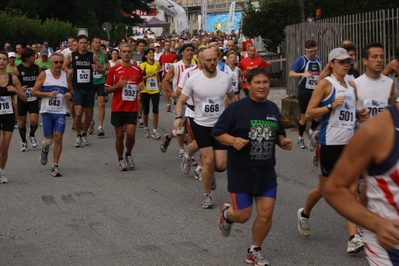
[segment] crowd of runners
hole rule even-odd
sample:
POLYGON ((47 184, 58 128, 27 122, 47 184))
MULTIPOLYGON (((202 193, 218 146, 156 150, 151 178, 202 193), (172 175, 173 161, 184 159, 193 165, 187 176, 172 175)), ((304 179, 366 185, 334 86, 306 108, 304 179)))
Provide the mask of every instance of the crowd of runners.
MULTIPOLYGON (((85 34, 60 43, 58 49, 52 49, 47 42, 27 46, 6 44, 0 55, 0 125, 2 130, 0 161, 0 184, 9 182, 5 172, 9 146, 14 128, 18 129, 21 140, 20 152, 38 146, 36 131, 42 123, 43 129, 40 164, 47 165, 50 148, 54 141, 51 175, 55 177, 62 176, 59 165, 63 145, 72 145, 77 148, 90 145, 90 135, 105 136, 104 117, 109 115, 114 128, 117 169, 122 172, 135 168, 134 151, 136 136, 159 140, 160 152, 166 153, 173 138, 178 142, 177 156, 182 157, 181 170, 187 175, 194 166, 194 177, 202 182, 204 191, 201 202, 202 209, 214 209, 213 191, 218 187, 213 173, 227 171, 230 202, 222 203, 217 225, 221 236, 229 236, 233 223, 245 223, 251 217, 254 200, 257 214, 253 224, 252 240, 244 261, 257 265, 270 265, 261 252, 261 247, 270 230, 277 193, 275 146, 290 151, 294 143, 286 135, 277 105, 267 99, 271 84, 267 69, 271 64, 258 57, 255 45, 248 43, 244 52, 238 53, 232 36, 204 36, 190 40, 184 38, 124 39, 117 45, 111 46, 97 37, 90 39, 85 34), (170 113, 174 120, 169 132, 162 137, 157 130, 161 112, 170 113), (76 139, 72 144, 63 142, 67 116, 72 116, 76 139), (111 98, 111 114, 105 113, 105 103, 111 98), (159 110, 161 98, 166 100, 166 110, 159 110), (30 125, 28 138, 26 124, 30 125), (93 116, 96 106, 98 117, 93 116)), ((318 186, 309 192, 303 207, 297 211, 299 233, 306 237, 310 236, 310 213, 322 196, 341 214, 348 219, 348 253, 356 253, 364 249, 369 265, 397 265, 399 258, 399 197, 398 165, 399 157, 399 115, 394 81, 387 75, 399 73, 399 55, 384 68, 384 45, 373 42, 363 48, 361 60, 366 72, 359 75, 355 44, 348 40, 342 41, 342 46, 329 52, 327 65, 323 67, 314 39, 305 42, 305 54, 297 59, 288 76, 299 79, 298 98, 301 116, 299 121, 297 147, 315 152, 313 163, 319 167, 318 186), (311 121, 307 144, 304 137, 307 121, 311 121)))

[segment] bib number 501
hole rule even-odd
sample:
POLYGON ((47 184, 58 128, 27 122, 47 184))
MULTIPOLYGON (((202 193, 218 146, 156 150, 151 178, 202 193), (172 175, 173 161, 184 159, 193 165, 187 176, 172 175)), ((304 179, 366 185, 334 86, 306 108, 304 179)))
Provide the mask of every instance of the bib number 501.
POLYGON ((344 121, 353 121, 353 112, 352 112, 341 110, 339 114, 339 120, 344 121))

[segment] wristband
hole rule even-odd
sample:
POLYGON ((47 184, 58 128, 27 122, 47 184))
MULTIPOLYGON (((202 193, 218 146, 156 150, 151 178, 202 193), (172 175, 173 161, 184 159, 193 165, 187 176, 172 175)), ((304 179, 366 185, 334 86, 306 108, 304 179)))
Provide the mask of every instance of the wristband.
POLYGON ((175 115, 175 120, 178 119, 182 119, 182 116, 181 115, 177 115, 176 117, 175 115))

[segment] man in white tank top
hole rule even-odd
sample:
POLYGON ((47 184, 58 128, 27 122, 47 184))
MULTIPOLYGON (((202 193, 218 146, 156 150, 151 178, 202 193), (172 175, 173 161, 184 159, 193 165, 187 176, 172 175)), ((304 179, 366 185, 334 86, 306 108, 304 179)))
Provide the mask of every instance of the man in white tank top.
MULTIPOLYGON (((371 43, 364 48, 362 54, 362 61, 366 68, 365 73, 350 83, 353 88, 355 88, 356 98, 356 109, 358 112, 365 108, 368 110, 370 117, 374 116, 383 111, 388 105, 394 103, 394 85, 392 80, 381 73, 384 62, 384 54, 383 45, 380 43, 371 43)), ((359 126, 363 121, 358 121, 357 125, 359 126)))
MULTIPOLYGON (((195 46, 191 43, 186 43, 180 48, 180 52, 183 56, 181 60, 176 63, 174 63, 163 80, 162 83, 163 87, 170 96, 176 102, 178 97, 176 93, 177 87, 182 76, 184 71, 189 68, 190 68, 196 65, 192 63, 192 60, 195 46), (172 80, 172 86, 169 84, 172 80)), ((160 149, 162 152, 166 152, 167 149, 172 138, 174 137, 173 130, 166 134, 161 142, 160 149)), ((184 147, 184 134, 178 134, 178 141, 180 149, 178 153, 179 157, 183 157, 185 152, 184 147)), ((174 114, 174 112, 171 113, 174 114)))
POLYGON ((392 265, 398 265, 399 257, 399 188, 398 184, 399 174, 399 119, 398 104, 387 106, 387 110, 377 115, 376 119, 372 119, 364 123, 358 130, 347 146, 325 184, 324 189, 324 198, 337 212, 352 222, 365 228, 364 238, 365 256, 368 261, 368 265, 392 265), (368 202, 366 207, 353 196, 351 188, 362 173, 366 173, 365 180, 367 184, 367 192, 368 202))
POLYGON ((54 139, 53 160, 51 171, 52 176, 57 177, 62 176, 58 166, 59 161, 62 149, 62 140, 65 129, 66 113, 66 97, 71 100, 73 90, 70 78, 62 69, 64 61, 64 55, 59 52, 54 52, 50 58, 52 68, 41 73, 36 81, 32 91, 32 95, 42 98, 40 112, 42 116, 44 139, 42 142, 42 148, 40 160, 42 165, 47 164, 47 158, 50 147, 54 139))

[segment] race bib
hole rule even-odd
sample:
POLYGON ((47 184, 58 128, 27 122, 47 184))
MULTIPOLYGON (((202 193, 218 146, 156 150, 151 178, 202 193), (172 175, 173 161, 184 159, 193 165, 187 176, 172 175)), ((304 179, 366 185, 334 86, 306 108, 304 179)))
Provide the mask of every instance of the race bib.
POLYGON ((137 85, 133 84, 127 84, 127 85, 123 87, 122 92, 122 100, 127 101, 134 101, 136 100, 137 92, 137 85))
POLYGON ((93 78, 98 79, 102 78, 103 74, 99 73, 98 71, 94 70, 93 73, 93 78))
POLYGON ((32 94, 32 90, 33 88, 31 87, 29 88, 27 88, 27 90, 25 92, 27 98, 27 102, 31 102, 37 100, 37 97, 34 97, 32 94))
POLYGON ((77 69, 77 83, 89 83, 91 82, 90 77, 91 79, 90 74, 90 70, 88 69, 77 69))
POLYGON ((47 100, 46 107, 46 111, 53 112, 58 112, 62 110, 62 106, 64 94, 57 94, 56 98, 45 98, 46 102, 47 100))
POLYGON ((388 105, 388 101, 387 100, 377 99, 365 99, 363 102, 364 107, 368 110, 370 117, 372 117, 378 114, 378 113, 383 112, 388 105))
MULTIPOLYGON (((349 101, 345 99, 344 103, 336 108, 333 112, 333 116, 331 121, 333 126, 346 129, 353 129, 355 125, 356 117, 356 108, 354 104, 349 101)), ((345 95, 345 97, 351 97, 346 95, 345 95)), ((339 96, 338 92, 336 96, 339 96)))
POLYGON ((202 104, 202 113, 204 116, 211 117, 219 116, 220 115, 221 107, 221 99, 216 97, 208 97, 202 104))
POLYGON ((146 82, 146 86, 148 91, 153 91, 158 90, 157 78, 147 78, 146 82))
POLYGON ((170 69, 171 65, 171 63, 165 63, 165 70, 167 73, 170 69))
POLYGON ((308 78, 307 77, 306 82, 305 88, 308 89, 313 89, 311 90, 315 89, 316 85, 316 82, 318 78, 318 75, 314 75, 310 78, 308 78))
POLYGON ((11 114, 13 114, 13 110, 11 96, 3 96, 1 97, 0 98, 0 115, 11 114))

